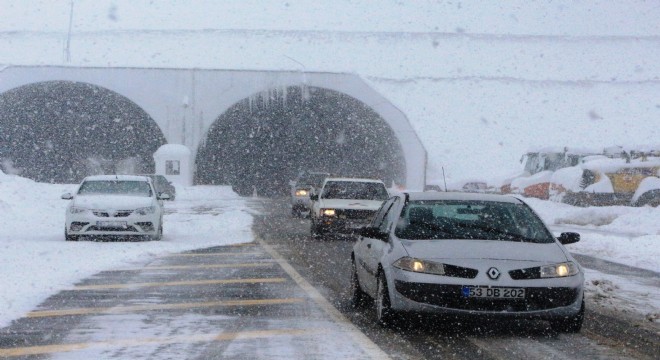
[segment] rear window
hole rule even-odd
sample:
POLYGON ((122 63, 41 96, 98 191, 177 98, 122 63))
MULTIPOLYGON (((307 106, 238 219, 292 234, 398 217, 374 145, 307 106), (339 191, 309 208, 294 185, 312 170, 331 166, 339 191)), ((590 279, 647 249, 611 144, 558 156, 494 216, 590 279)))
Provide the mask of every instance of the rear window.
POLYGON ((518 204, 502 202, 466 201, 410 201, 402 210, 395 232, 397 237, 405 239, 479 239, 544 243, 554 242, 554 238, 540 218, 523 204, 518 204))
POLYGON ((378 200, 383 201, 388 199, 388 191, 382 183, 362 182, 340 181, 328 181, 324 186, 321 198, 326 199, 351 199, 374 200, 378 200))

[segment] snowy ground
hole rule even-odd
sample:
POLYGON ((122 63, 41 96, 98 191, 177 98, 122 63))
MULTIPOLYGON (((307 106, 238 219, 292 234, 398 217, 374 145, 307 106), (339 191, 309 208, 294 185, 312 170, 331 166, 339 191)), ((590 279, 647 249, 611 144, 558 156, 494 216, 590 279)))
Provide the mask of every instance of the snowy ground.
MULTIPOLYGON (((159 242, 64 242, 64 212, 67 201, 59 199, 62 193, 75 190, 75 185, 57 185, 38 183, 20 177, 0 174, 0 265, 0 278, 4 279, 0 293, 0 326, 5 326, 33 309, 49 296, 70 287, 82 279, 104 270, 138 266, 161 254, 200 248, 252 241, 252 212, 245 201, 226 187, 199 186, 177 189, 177 201, 166 202, 165 231, 163 240, 159 242), (207 203, 217 202, 218 198, 226 202, 226 207, 212 213, 201 213, 207 203)), ((529 199, 530 204, 551 227, 565 226, 583 229, 581 242, 568 246, 571 251, 659 272, 660 247, 656 245, 660 240, 660 208, 630 208, 624 207, 580 208, 544 201, 529 199)), ((656 322, 660 309, 660 292, 657 283, 613 276, 588 269, 586 273, 588 298, 621 311, 640 314, 656 322)))

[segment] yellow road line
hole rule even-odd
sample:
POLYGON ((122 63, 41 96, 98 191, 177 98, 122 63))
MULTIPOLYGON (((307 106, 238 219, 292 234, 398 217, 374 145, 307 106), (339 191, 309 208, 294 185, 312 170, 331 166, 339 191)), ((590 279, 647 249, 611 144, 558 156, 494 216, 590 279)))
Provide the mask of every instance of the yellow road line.
POLYGON ((259 263, 240 263, 232 264, 228 263, 222 264, 198 265, 182 265, 160 266, 151 266, 140 268, 130 269, 126 269, 112 270, 115 271, 133 271, 156 270, 163 270, 186 269, 196 269, 219 268, 233 268, 256 267, 270 267, 276 264, 273 262, 261 262, 259 263))
POLYGON ((265 255, 265 252, 219 252, 217 253, 190 253, 170 254, 162 256, 164 257, 182 257, 213 256, 221 256, 244 255, 265 255))
POLYGON ((229 300, 208 302, 190 303, 151 304, 145 305, 126 306, 114 307, 82 308, 55 310, 34 311, 27 314, 27 318, 47 317, 76 315, 103 314, 109 314, 126 313, 155 310, 182 309, 209 307, 234 306, 249 306, 268 305, 289 304, 305 302, 303 298, 283 298, 281 299, 265 299, 243 300, 229 300))
POLYGON ((124 284, 110 284, 88 285, 75 286, 72 290, 88 290, 111 289, 118 289, 133 288, 148 287, 171 286, 183 286, 206 285, 226 284, 271 283, 279 283, 287 280, 283 278, 251 278, 247 279, 232 279, 210 280, 179 281, 169 282, 134 283, 124 284))
POLYGON ((310 298, 334 320, 350 338, 360 345, 370 358, 379 360, 390 359, 389 355, 381 349, 338 310, 315 288, 306 280, 270 245, 264 240, 258 237, 254 237, 261 245, 279 264, 286 273, 308 294, 310 298))
POLYGON ((178 336, 173 336, 157 338, 125 339, 121 339, 97 342, 66 344, 49 345, 14 348, 8 348, 0 349, 0 357, 24 356, 68 352, 87 349, 102 349, 139 346, 154 344, 165 344, 188 343, 220 341, 224 341, 245 340, 267 338, 278 336, 313 336, 327 331, 323 329, 282 329, 280 330, 267 330, 212 334, 205 334, 178 336))

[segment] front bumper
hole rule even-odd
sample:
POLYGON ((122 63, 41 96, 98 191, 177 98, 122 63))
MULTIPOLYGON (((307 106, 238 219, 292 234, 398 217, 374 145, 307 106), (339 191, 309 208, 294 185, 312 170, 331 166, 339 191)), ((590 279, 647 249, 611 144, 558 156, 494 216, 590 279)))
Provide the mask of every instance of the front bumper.
POLYGON ((360 219, 345 219, 334 217, 321 217, 317 222, 317 227, 321 229, 324 232, 349 233, 352 233, 365 226, 369 224, 370 220, 360 219))
MULTIPOLYGON (((459 278, 451 278, 444 282, 437 281, 446 277, 427 275, 421 277, 436 281, 412 281, 405 273, 403 277, 394 275, 393 280, 388 280, 392 308, 400 311, 430 313, 445 315, 472 316, 484 316, 502 318, 533 318, 546 320, 576 315, 580 310, 583 297, 583 276, 579 275, 565 278, 545 279, 540 283, 534 284, 534 280, 520 280, 513 284, 486 283, 475 279, 459 278), (477 298, 466 297, 463 292, 464 286, 472 286, 510 288, 525 288, 525 299, 477 298)), ((404 273, 397 270, 392 273, 404 273)))
POLYGON ((157 235, 160 225, 160 215, 156 213, 144 215, 140 215, 132 211, 127 211, 119 212, 113 216, 109 216, 107 212, 90 210, 76 214, 68 214, 65 226, 68 235, 92 236, 109 235, 119 235, 124 236, 129 235, 157 235))

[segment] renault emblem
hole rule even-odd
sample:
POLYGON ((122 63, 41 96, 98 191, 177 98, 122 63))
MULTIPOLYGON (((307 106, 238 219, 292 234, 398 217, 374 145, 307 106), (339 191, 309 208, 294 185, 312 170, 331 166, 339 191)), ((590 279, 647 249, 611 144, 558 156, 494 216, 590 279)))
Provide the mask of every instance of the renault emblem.
POLYGON ((499 278, 500 274, 499 270, 494 267, 491 267, 487 272, 487 274, 490 279, 495 280, 499 278))

